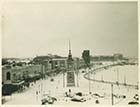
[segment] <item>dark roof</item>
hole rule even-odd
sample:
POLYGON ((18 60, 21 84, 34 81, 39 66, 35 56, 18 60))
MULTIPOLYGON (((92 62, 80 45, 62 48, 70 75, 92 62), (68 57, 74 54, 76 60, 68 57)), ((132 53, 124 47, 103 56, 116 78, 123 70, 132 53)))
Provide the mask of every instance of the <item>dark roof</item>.
POLYGON ((46 56, 37 56, 32 60, 37 61, 42 61, 51 59, 56 58, 56 59, 59 58, 65 58, 67 57, 63 57, 56 55, 48 55, 46 56))

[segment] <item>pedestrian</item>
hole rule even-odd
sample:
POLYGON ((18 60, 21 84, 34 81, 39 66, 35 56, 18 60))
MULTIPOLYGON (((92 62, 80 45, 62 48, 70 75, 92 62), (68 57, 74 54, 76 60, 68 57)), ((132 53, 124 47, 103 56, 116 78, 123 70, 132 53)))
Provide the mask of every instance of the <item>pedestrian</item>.
POLYGON ((36 91, 36 95, 38 95, 38 91, 36 91))
POLYGON ((99 104, 99 100, 98 99, 94 102, 97 104, 99 104))
POLYGON ((65 94, 67 98, 68 96, 67 92, 66 91, 65 94))
POLYGON ((71 89, 69 89, 69 93, 71 93, 71 89))
POLYGON ((69 89, 69 96, 71 96, 71 89, 69 89))
POLYGON ((38 91, 36 91, 36 99, 38 102, 38 91))

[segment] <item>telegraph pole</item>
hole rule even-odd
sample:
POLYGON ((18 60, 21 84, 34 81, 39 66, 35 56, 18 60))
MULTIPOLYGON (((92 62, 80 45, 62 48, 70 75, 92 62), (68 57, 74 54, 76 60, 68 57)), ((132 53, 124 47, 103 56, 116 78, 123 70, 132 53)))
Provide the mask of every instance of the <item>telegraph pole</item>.
POLYGON ((124 84, 126 87, 126 77, 124 75, 124 84))
POLYGON ((114 98, 113 95, 114 97, 113 90, 113 84, 111 84, 111 97, 112 105, 114 105, 114 98))
POLYGON ((65 75, 63 70, 63 89, 65 86, 65 75))
POLYGON ((79 71, 77 69, 77 87, 79 87, 79 83, 78 79, 79 79, 78 75, 79 71))
POLYGON ((78 74, 79 72, 79 58, 77 61, 76 72, 77 70, 77 87, 79 87, 79 78, 78 74))
POLYGON ((89 94, 91 94, 91 89, 90 78, 90 69, 88 67, 88 71, 89 81, 89 94))
POLYGON ((117 80, 119 84, 119 72, 117 67, 117 80))
POLYGON ((77 73, 77 87, 79 87, 79 84, 78 77, 79 79, 78 75, 78 71, 77 73))

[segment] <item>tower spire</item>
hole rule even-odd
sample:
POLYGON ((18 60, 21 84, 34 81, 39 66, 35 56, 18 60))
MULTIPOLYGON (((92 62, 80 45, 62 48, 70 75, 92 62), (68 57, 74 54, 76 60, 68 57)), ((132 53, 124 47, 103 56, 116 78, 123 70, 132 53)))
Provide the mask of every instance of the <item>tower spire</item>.
POLYGON ((69 56, 71 53, 71 43, 69 38, 69 56))
POLYGON ((69 50, 68 59, 71 60, 72 60, 71 47, 71 43, 69 38, 69 50))
POLYGON ((71 50, 71 43, 69 38, 69 50, 71 50))

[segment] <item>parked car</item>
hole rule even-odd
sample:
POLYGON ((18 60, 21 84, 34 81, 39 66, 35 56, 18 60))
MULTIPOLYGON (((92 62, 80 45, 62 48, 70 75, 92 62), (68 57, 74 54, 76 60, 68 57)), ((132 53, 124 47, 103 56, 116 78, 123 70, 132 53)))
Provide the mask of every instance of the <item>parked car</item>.
POLYGON ((53 82, 54 80, 52 77, 50 81, 53 82))
POLYGON ((75 95, 75 97, 74 95, 71 99, 71 101, 80 102, 85 102, 86 100, 84 97, 75 95))
POLYGON ((57 101, 58 100, 54 97, 48 96, 46 96, 41 100, 42 104, 42 105, 49 104, 53 104, 55 102, 53 101, 57 101))
POLYGON ((138 94, 135 94, 135 96, 133 98, 138 101, 139 99, 139 98, 138 94))
POLYGON ((104 96, 102 95, 100 95, 96 93, 92 94, 92 96, 99 97, 100 98, 104 98, 104 96))
POLYGON ((133 104, 139 104, 139 103, 135 101, 132 101, 127 104, 135 105, 133 104))
POLYGON ((84 69, 82 72, 83 73, 85 73, 84 69))
POLYGON ((82 96, 83 95, 82 92, 79 92, 75 94, 78 96, 82 96))

